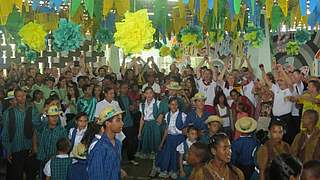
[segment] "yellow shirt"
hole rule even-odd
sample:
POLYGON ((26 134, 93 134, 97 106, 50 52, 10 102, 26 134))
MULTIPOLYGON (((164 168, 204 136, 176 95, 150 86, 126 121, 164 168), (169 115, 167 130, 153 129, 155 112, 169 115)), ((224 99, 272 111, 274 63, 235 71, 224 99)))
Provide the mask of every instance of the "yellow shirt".
MULTIPOLYGON (((300 98, 299 99, 297 103, 299 104, 303 104, 303 114, 306 110, 313 109, 311 110, 316 110, 319 114, 320 112, 320 104, 317 104, 313 102, 300 98)), ((318 94, 315 98, 315 99, 320 100, 320 94, 318 94)), ((317 126, 319 129, 320 127, 320 121, 319 119, 317 126)), ((309 95, 311 94, 307 93, 302 96, 311 96, 309 95)), ((302 128, 302 122, 301 124, 301 128, 302 130, 305 128, 302 128)))

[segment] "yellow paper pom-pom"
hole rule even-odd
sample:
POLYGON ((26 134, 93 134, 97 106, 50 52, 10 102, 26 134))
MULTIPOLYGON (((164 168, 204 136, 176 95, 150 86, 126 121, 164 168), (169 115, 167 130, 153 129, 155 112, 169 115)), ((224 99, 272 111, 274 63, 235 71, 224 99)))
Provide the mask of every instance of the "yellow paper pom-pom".
POLYGON ((19 36, 23 39, 21 40, 32 49, 38 52, 45 50, 46 46, 45 42, 46 32, 40 24, 35 24, 37 23, 30 22, 22 27, 19 32, 19 36))
POLYGON ((168 56, 170 53, 170 48, 166 46, 162 46, 160 49, 159 55, 162 57, 168 56))
POLYGON ((139 53, 142 51, 146 44, 153 42, 153 34, 155 33, 155 29, 152 27, 152 23, 148 18, 147 9, 143 9, 136 12, 132 13, 129 12, 125 13, 125 18, 122 22, 116 23, 116 32, 114 35, 115 41, 115 45, 123 49, 126 54, 131 53, 139 53))

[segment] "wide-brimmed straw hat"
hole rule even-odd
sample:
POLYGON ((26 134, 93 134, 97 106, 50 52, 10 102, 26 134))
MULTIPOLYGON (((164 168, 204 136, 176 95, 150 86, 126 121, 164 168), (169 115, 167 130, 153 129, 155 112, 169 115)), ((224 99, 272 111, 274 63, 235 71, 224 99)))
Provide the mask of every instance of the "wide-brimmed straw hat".
POLYGON ((193 98, 192 96, 192 101, 199 100, 204 100, 205 101, 207 99, 205 95, 203 93, 199 92, 195 94, 193 98))
POLYGON ((181 90, 182 89, 178 82, 170 82, 169 85, 166 86, 167 89, 172 90, 181 90))
POLYGON ((124 111, 118 111, 112 107, 107 107, 101 111, 99 115, 99 117, 97 123, 99 125, 103 125, 105 121, 106 121, 112 118, 113 117, 118 115, 124 113, 124 111))
POLYGON ((215 115, 210 115, 212 116, 209 116, 207 120, 206 119, 205 123, 208 124, 212 122, 217 122, 221 124, 222 120, 219 116, 215 115))
POLYGON ((257 124, 256 120, 250 117, 244 117, 240 118, 240 119, 236 121, 235 127, 239 132, 246 133, 250 133, 256 130, 257 126, 257 124))

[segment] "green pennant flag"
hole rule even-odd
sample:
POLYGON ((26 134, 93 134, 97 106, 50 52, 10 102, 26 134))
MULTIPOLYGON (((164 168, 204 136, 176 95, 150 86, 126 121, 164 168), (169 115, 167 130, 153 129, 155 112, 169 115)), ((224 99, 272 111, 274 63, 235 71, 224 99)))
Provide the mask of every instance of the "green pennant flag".
POLYGON ((20 29, 21 29, 24 24, 24 18, 22 14, 21 14, 15 7, 12 12, 12 13, 9 14, 5 27, 8 33, 9 32, 17 41, 19 38, 19 37, 18 33, 20 29))
POLYGON ((234 0, 234 8, 235 14, 239 14, 240 10, 241 0, 234 0))
POLYGON ((81 3, 81 0, 72 0, 71 3, 71 14, 73 17, 76 13, 81 3))
POLYGON ((94 5, 94 0, 85 0, 84 3, 85 7, 88 12, 90 17, 92 18, 93 17, 94 5))
POLYGON ((166 31, 168 27, 168 19, 169 21, 168 14, 168 4, 167 0, 156 0, 155 3, 154 10, 153 23, 155 28, 161 31, 166 31))
POLYGON ((100 23, 102 19, 102 14, 103 0, 95 0, 94 3, 94 15, 97 21, 100 23))
POLYGON ((278 6, 273 6, 272 10, 271 19, 271 29, 274 31, 278 30, 278 29, 283 17, 283 14, 281 8, 278 6))

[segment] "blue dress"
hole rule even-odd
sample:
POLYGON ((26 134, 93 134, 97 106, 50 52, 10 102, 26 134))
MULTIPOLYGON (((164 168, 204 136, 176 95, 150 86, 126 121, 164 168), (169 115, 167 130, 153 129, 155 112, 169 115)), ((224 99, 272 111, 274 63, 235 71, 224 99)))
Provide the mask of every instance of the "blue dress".
POLYGON ((204 131, 202 130, 206 131, 208 128, 206 123, 205 122, 207 118, 211 115, 209 112, 205 111, 204 112, 202 116, 203 117, 199 117, 196 113, 196 110, 193 110, 189 113, 188 114, 186 120, 184 124, 184 127, 188 127, 191 124, 193 124, 194 127, 199 130, 204 131))
POLYGON ((70 172, 69 170, 68 176, 68 180, 87 180, 89 179, 87 169, 87 161, 85 160, 77 160, 77 162, 71 165, 70 172))
POLYGON ((119 140, 115 139, 115 145, 112 144, 110 140, 105 133, 101 138, 96 144, 95 146, 90 152, 87 159, 88 163, 88 172, 89 180, 120 180, 121 174, 121 167, 120 163, 121 159, 121 143, 119 140))

